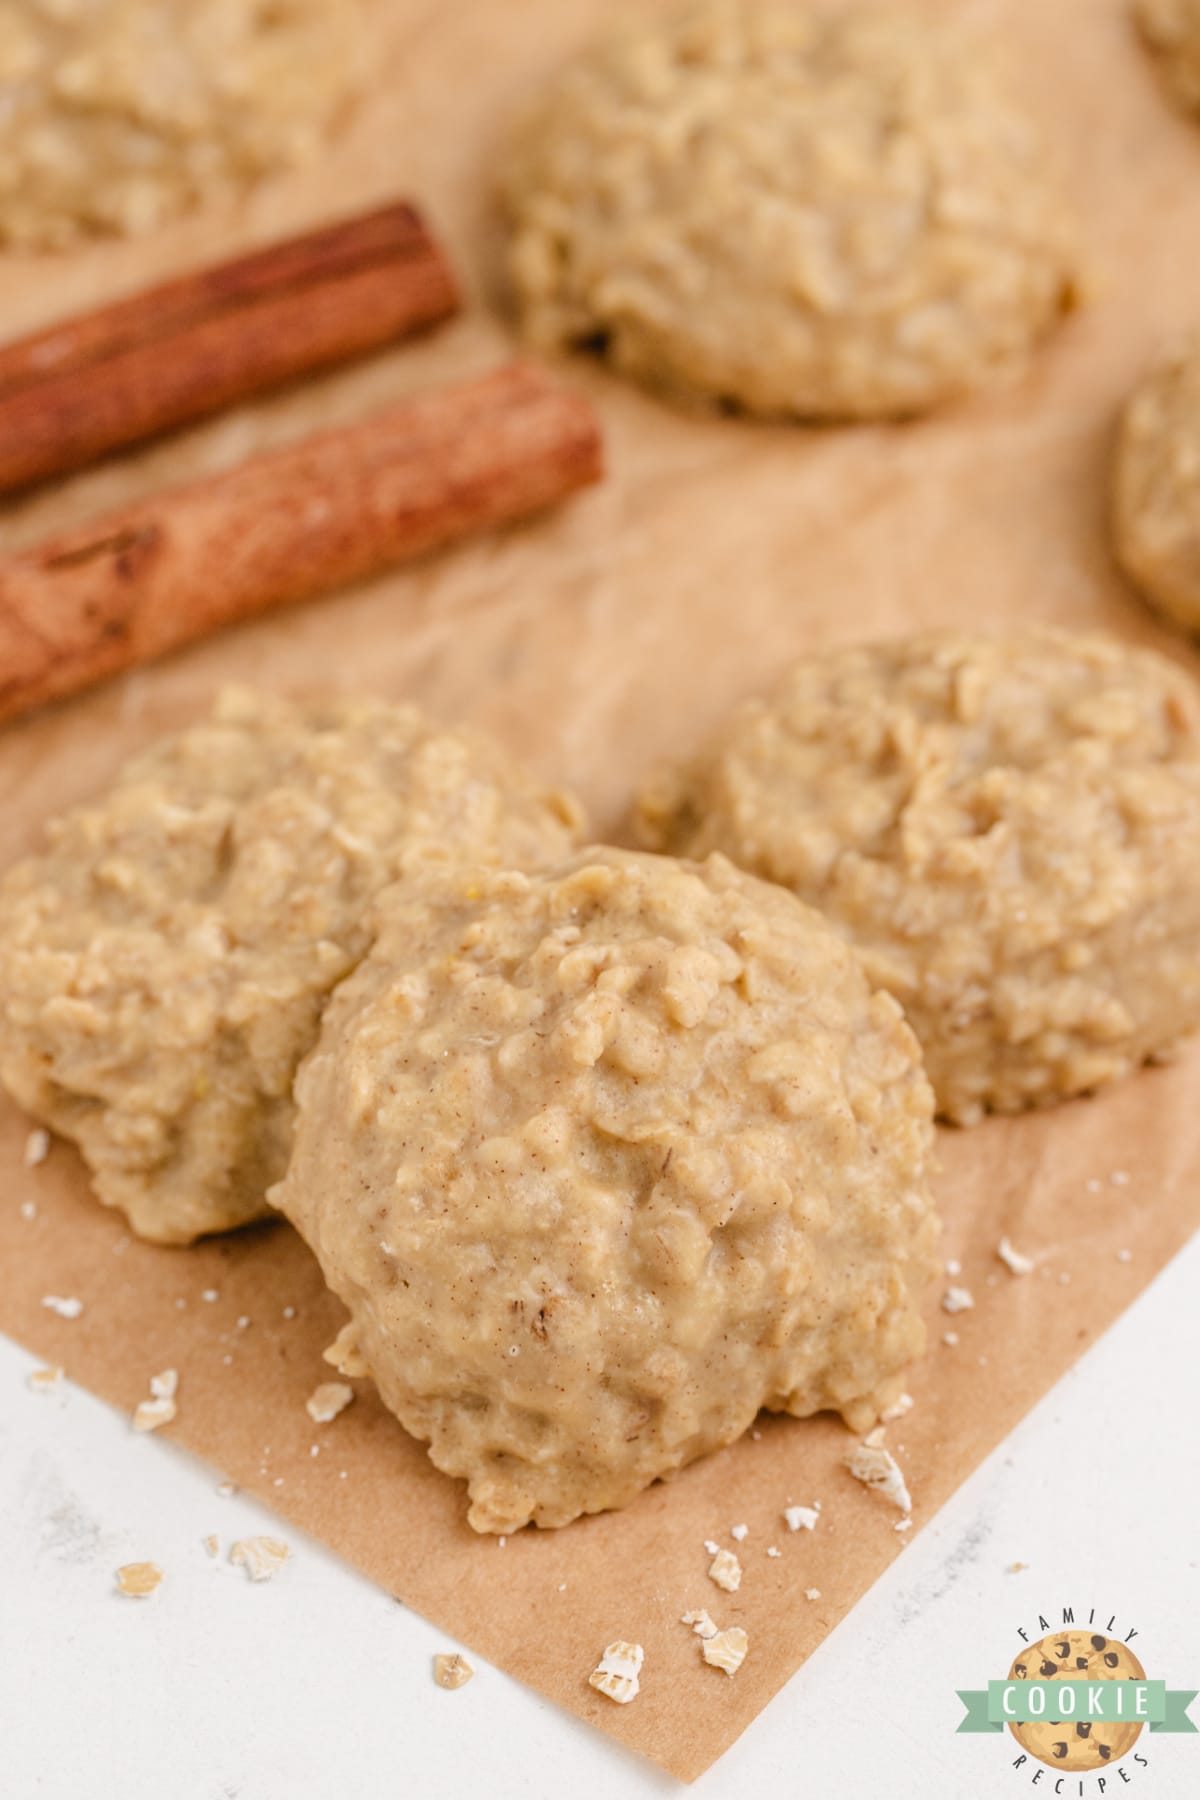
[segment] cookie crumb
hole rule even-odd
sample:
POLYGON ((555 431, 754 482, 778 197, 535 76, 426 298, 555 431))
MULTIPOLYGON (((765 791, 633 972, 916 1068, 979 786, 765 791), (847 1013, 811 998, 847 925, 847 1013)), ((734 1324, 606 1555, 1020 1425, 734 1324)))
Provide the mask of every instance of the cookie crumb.
POLYGON ((42 1127, 31 1131, 25 1142, 23 1156, 24 1166, 29 1169, 36 1168, 46 1161, 51 1147, 50 1133, 42 1127))
POLYGON ((282 1310, 282 1317, 289 1321, 294 1319, 297 1315, 297 1310, 295 1306, 288 1304, 282 1310))
POLYGON ((783 1515, 789 1531, 794 1532, 803 1529, 810 1531, 814 1530, 819 1517, 818 1507, 790 1506, 784 1509, 783 1515))
POLYGON ((369 1367, 358 1346, 354 1324, 351 1320, 340 1331, 335 1339, 322 1353, 323 1359, 334 1367, 344 1376, 352 1379, 357 1376, 367 1376, 370 1372, 369 1367))
POLYGON ((966 1287, 950 1286, 943 1295, 941 1303, 943 1310, 950 1314, 956 1314, 973 1308, 975 1303, 972 1295, 966 1287))
POLYGON ((944 1271, 947 1276, 953 1278, 961 1274, 962 1263, 954 1258, 945 1262, 944 1267, 944 1271))
POLYGON ((244 1566, 251 1581, 260 1582, 271 1579, 290 1557, 290 1549, 286 1542, 272 1536, 260 1535, 236 1541, 229 1551, 229 1563, 239 1566, 244 1566))
POLYGON ((644 1659, 644 1651, 641 1645, 619 1640, 607 1645, 601 1660, 588 1679, 590 1685, 618 1704, 629 1704, 639 1693, 639 1678, 644 1659))
POLYGON ((730 1534, 736 1541, 741 1542, 747 1538, 748 1534, 748 1526, 742 1522, 731 1527, 730 1534))
POLYGON ((128 1597, 148 1597, 158 1588, 163 1578, 163 1570, 154 1562, 139 1562, 121 1566, 116 1573, 117 1586, 120 1593, 128 1597))
POLYGON ((217 1534, 208 1534, 202 1540, 204 1546, 209 1556, 214 1558, 218 1556, 219 1552, 219 1540, 217 1534))
POLYGON ((237 1491, 235 1484, 229 1481, 224 1481, 219 1484, 215 1490, 217 1497, 226 1498, 233 1496, 237 1491))
POLYGON ((813 1587, 805 1589, 805 1597, 810 1601, 814 1601, 821 1598, 821 1591, 817 1588, 813 1587))
POLYGON ((779 1558, 782 1554, 778 1547, 772 1545, 767 1547, 766 1555, 770 1558, 779 1558))
POLYGON ((949 1347, 957 1346, 959 1339, 958 1333, 952 1330, 947 1330, 942 1335, 942 1342, 949 1347))
POLYGON ((1057 1278, 1059 1285, 1069 1285, 1071 1280, 1070 1273, 1064 1270, 1059 1273, 1057 1278))
POLYGON ((1085 1183, 1086 1192, 1095 1193, 1099 1192, 1102 1184, 1097 1178, 1090 1178, 1085 1183))
POLYGON ((696 1635, 703 1639, 710 1639, 716 1636, 719 1629, 706 1609, 696 1609, 683 1614, 680 1622, 690 1626, 696 1635))
POLYGON ((239 1331, 244 1331, 251 1325, 251 1318, 247 1315, 240 1315, 235 1322, 235 1328, 239 1331))
POLYGON ((1029 1275, 1035 1267, 1034 1261, 1017 1250, 1008 1237, 1004 1236, 999 1241, 996 1254, 1014 1276, 1029 1275))
POLYGON ((27 1221, 32 1221, 36 1219, 37 1215, 37 1204, 32 1200, 25 1200, 20 1205, 19 1210, 21 1218, 27 1221))
POLYGON ((914 1403, 913 1396, 909 1393, 905 1392, 900 1394, 895 1402, 881 1413, 880 1417, 885 1421, 893 1421, 903 1416, 912 1409, 914 1403))
POLYGON ((458 1653, 436 1653, 433 1659, 434 1678, 437 1685, 448 1690, 457 1690, 471 1680, 475 1671, 465 1657, 458 1653))
POLYGON ((319 1385, 309 1396, 306 1402, 306 1409, 311 1419, 318 1424, 330 1422, 340 1414, 354 1400, 354 1390, 345 1382, 327 1382, 319 1385))
POLYGON ((151 1377, 149 1383, 152 1396, 159 1399, 174 1399, 178 1389, 178 1372, 172 1368, 151 1377))
POLYGON ((202 1301, 210 1304, 219 1301, 220 1295, 218 1290, 210 1288, 202 1290, 200 1297, 202 1301))
POLYGON ((1021 1561, 1016 1561, 1008 1565, 1006 1572, 1011 1573, 1015 1573, 1023 1571, 1027 1569, 1029 1565, 1021 1561))
POLYGON ((748 1638, 745 1629, 734 1626, 721 1631, 714 1636, 705 1638, 702 1644, 702 1651, 705 1662, 724 1671, 729 1676, 733 1676, 744 1662, 748 1648, 748 1638))
POLYGON ((41 1393, 55 1391, 60 1387, 63 1376, 63 1369, 59 1366, 46 1366, 32 1370, 27 1379, 27 1384, 31 1390, 41 1393))
POLYGON ((1112 1171, 1109 1178, 1111 1185, 1118 1187, 1129 1185, 1130 1177, 1129 1172, 1122 1169, 1112 1171))
POLYGON ((846 1454, 844 1464, 852 1476, 869 1488, 880 1493, 888 1502, 906 1515, 912 1512, 912 1500, 901 1469, 889 1451, 879 1443, 867 1439, 846 1454))
POLYGON ((1116 1256, 1118 1261, 1122 1263, 1129 1263, 1132 1259, 1132 1252, 1127 1248, 1122 1248, 1117 1251, 1116 1256))
POLYGON ((708 1571, 709 1578, 719 1587, 728 1592, 738 1591, 742 1576, 742 1570, 738 1557, 732 1552, 725 1549, 719 1549, 713 1559, 708 1571))
POLYGON ((168 1369, 150 1378, 151 1399, 142 1401, 136 1406, 132 1418, 133 1430, 142 1433, 149 1433, 172 1421, 177 1415, 175 1397, 178 1387, 178 1373, 173 1369, 168 1369))
POLYGON ((75 1297, 62 1297, 54 1295, 47 1295, 42 1298, 41 1305, 66 1321, 77 1319, 83 1313, 83 1302, 75 1297))
POLYGON ((898 1533, 906 1533, 911 1527, 913 1522, 911 1516, 906 1516, 895 1523, 893 1529, 898 1533))

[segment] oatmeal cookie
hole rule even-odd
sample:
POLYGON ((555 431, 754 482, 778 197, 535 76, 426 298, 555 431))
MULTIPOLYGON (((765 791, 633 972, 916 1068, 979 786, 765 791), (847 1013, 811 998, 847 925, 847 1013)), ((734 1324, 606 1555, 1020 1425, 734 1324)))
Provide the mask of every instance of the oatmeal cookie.
POLYGON ((1166 659, 1098 636, 1032 629, 994 637, 937 633, 809 657, 796 665, 773 697, 740 706, 692 764, 651 777, 635 821, 643 843, 693 857, 719 850, 818 907, 861 952, 869 979, 899 999, 921 1043, 942 1115, 967 1124, 988 1108, 1008 1112, 1093 1090, 1168 1048, 1200 1022, 1200 700, 1194 681, 1166 659))
POLYGON ((1038 129, 1006 91, 985 49, 942 14, 877 0, 831 7, 826 0, 699 0, 674 16, 634 22, 566 68, 517 132, 502 185, 513 228, 511 271, 526 331, 543 348, 600 341, 619 370, 652 384, 762 414, 837 420, 914 414, 975 388, 1001 369, 1019 367, 1077 299, 1075 233, 1047 172, 1038 129))
POLYGON ((59 248, 94 232, 140 235, 182 212, 277 168, 313 159, 362 79, 366 60, 361 0, 76 0, 0 0, 0 243, 26 249, 59 248))
POLYGON ((1142 379, 1126 407, 1119 438, 1114 475, 1113 518, 1115 546, 1122 566, 1151 605, 1188 631, 1200 630, 1200 339, 1200 334, 1177 346, 1142 379))
POLYGON ((298 1127, 287 1177, 271 1195, 309 1242, 330 1285, 351 1310, 351 1330, 387 1405, 446 1473, 467 1478, 476 1530, 505 1532, 623 1505, 650 1483, 744 1432, 762 1406, 804 1416, 829 1407, 864 1429, 894 1400, 925 1335, 915 1302, 931 1272, 935 1222, 927 1185, 933 1105, 915 1041, 892 998, 871 991, 852 952, 810 908, 715 857, 700 867, 603 847, 536 874, 427 868, 380 900, 377 944, 327 1009, 319 1042, 297 1076, 298 1127))
POLYGON ((561 858, 575 839, 577 818, 565 798, 537 789, 485 738, 435 728, 411 708, 342 700, 307 707, 231 690, 210 721, 184 731, 130 762, 107 793, 51 824, 47 852, 15 868, 0 885, 0 1078, 20 1105, 81 1147, 100 1199, 123 1209, 140 1236, 178 1244, 261 1216, 266 1187, 282 1174, 290 1144, 294 1069, 313 1042, 327 995, 369 948, 369 903, 421 857, 461 854, 516 863, 561 858))

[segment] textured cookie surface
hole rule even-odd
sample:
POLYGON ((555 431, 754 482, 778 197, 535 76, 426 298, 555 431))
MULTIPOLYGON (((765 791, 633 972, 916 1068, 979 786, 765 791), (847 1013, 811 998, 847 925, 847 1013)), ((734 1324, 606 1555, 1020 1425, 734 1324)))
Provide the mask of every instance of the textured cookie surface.
POLYGON ((527 333, 543 347, 601 340, 619 369, 654 384, 762 413, 827 418, 909 414, 973 388, 1000 369, 1019 365, 1075 300, 1075 238, 1046 172, 1038 132, 995 74, 984 46, 962 37, 948 14, 869 0, 851 7, 776 0, 700 0, 674 16, 630 25, 565 69, 518 130, 503 184, 513 227, 511 270, 527 333))
POLYGON ((716 857, 702 867, 600 848, 540 875, 426 869, 381 900, 376 948, 330 1003, 318 1044, 298 1075, 296 1151, 274 1198, 306 1238, 351 1314, 351 1330, 387 1404, 445 1472, 468 1479, 474 1528, 501 1532, 622 1505, 652 1481, 743 1433, 763 1406, 805 1415, 831 1407, 862 1428, 893 1400, 924 1335, 914 1299, 929 1275, 935 1224, 925 1180, 933 1104, 912 1035, 890 997, 871 992, 851 951, 810 909, 716 857))
MULTIPOLYGON (((1127 1646, 1098 1632, 1070 1629, 1042 1639, 1014 1659, 1009 1678, 1052 1680, 1138 1680, 1146 1678, 1141 1662, 1127 1646)), ((1143 1726, 1134 1721, 1090 1721, 1086 1719, 1033 1720, 1009 1726, 1018 1743, 1051 1766, 1066 1771, 1100 1770, 1124 1756, 1134 1745, 1143 1726)))
POLYGON ((1126 407, 1118 443, 1114 479, 1114 538, 1120 562, 1152 605, 1188 631, 1200 630, 1200 334, 1171 351, 1143 378, 1126 407))
POLYGON ((210 721, 185 731, 129 763, 109 792, 51 824, 47 852, 15 868, 0 887, 0 1077, 20 1105, 80 1145, 101 1199, 124 1209, 141 1236, 176 1243, 245 1222, 265 1211, 264 1189, 282 1173, 290 1140, 293 1072, 315 1039, 321 1006, 369 946, 369 902, 415 858, 461 852, 517 863, 561 857, 573 841, 575 820, 567 801, 532 786, 488 740, 434 728, 413 709, 346 700, 301 709, 260 695, 231 690, 210 721))
POLYGON ((0 241, 31 248, 66 246, 79 236, 99 231, 137 234, 272 169, 312 159, 364 72, 364 42, 359 0, 49 0, 0 0, 0 241))
POLYGON ((1008 1112, 1094 1089, 1168 1047, 1200 1021, 1200 704, 1192 679, 1161 657, 1096 636, 1030 631, 992 638, 938 633, 818 656, 797 663, 775 696, 740 707, 692 765, 653 776, 642 796, 637 823, 643 842, 696 857, 717 849, 816 906, 860 948, 870 979, 899 998, 920 1041, 942 1113, 968 1123, 988 1107, 1008 1112))
POLYGON ((1195 111, 1200 111, 1200 0, 1136 0, 1136 13, 1144 38, 1158 59, 1164 76, 1184 105, 1195 111))

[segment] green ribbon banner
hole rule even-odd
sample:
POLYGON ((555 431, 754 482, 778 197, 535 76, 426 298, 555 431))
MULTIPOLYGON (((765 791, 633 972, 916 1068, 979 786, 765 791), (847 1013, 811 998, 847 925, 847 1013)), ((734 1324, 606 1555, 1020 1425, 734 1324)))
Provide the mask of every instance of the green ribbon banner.
POLYGON ((985 1690, 956 1690, 967 1712, 957 1729, 959 1733, 999 1732, 1009 1723, 1080 1720, 1145 1723, 1152 1732, 1196 1733, 1197 1728, 1186 1712, 1198 1690, 1169 1690, 1164 1682, 1148 1680, 1049 1681, 1010 1679, 990 1682, 985 1690))

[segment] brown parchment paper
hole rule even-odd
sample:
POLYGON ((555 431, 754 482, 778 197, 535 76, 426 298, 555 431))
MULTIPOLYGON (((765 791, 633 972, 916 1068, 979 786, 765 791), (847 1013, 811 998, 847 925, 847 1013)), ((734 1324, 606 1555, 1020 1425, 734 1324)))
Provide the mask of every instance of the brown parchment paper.
MULTIPOLYGON (((1041 109, 1084 219, 1097 284, 1094 302, 1017 385, 910 427, 819 432, 680 416, 579 359, 568 371, 593 394, 610 438, 610 480, 552 517, 221 639, 0 734, 0 863, 34 845, 46 814, 94 790, 131 750, 207 707, 215 684, 230 676, 295 693, 333 686, 414 698, 443 719, 471 718, 587 798, 599 832, 613 831, 648 760, 691 745, 723 709, 804 648, 922 625, 1052 618, 1188 652, 1157 627, 1113 571, 1105 535, 1105 479, 1116 407, 1163 336, 1200 317, 1200 130, 1173 113, 1133 35, 1123 0, 986 0, 968 9, 1009 39, 1032 104, 1041 109)), ((21 1167, 27 1122, 0 1108, 0 1326, 119 1407, 132 1409, 158 1368, 181 1371, 179 1418, 170 1433, 483 1655, 687 1780, 718 1757, 904 1545, 890 1510, 838 1466, 849 1437, 835 1421, 777 1421, 615 1514, 497 1544, 467 1529, 463 1494, 381 1410, 367 1382, 342 1418, 318 1430, 303 1411, 340 1317, 303 1245, 280 1223, 182 1252, 142 1246, 90 1198, 76 1157, 61 1145, 38 1171, 21 1167), (679 1614, 698 1606, 750 1631, 750 1655, 735 1680, 704 1667, 679 1614), (620 1709, 585 1686, 601 1648, 618 1635, 646 1646, 641 1698, 620 1709), (747 1523, 742 1589, 728 1597, 707 1581, 703 1540, 747 1523), (821 1499, 818 1530, 788 1534, 780 1510, 821 1499), (66 1323, 40 1306, 45 1294, 79 1295, 84 1315, 66 1323)), ((125 498, 497 359, 509 349, 488 183, 498 133, 520 95, 613 8, 597 0, 378 1, 377 92, 323 166, 139 244, 0 264, 0 334, 7 336, 181 268, 399 191, 426 203, 473 289, 467 316, 434 336, 43 492, 0 514, 0 545, 21 543, 125 498)), ((888 1430, 915 1492, 915 1531, 1185 1240, 1200 1214, 1200 1046, 1169 1070, 1150 1071, 1100 1099, 941 1138, 945 1241, 978 1305, 950 1321, 930 1294, 931 1349, 910 1379, 916 1408, 888 1430), (1001 1233, 1039 1260, 1036 1274, 1013 1279, 994 1256, 1001 1233)))

